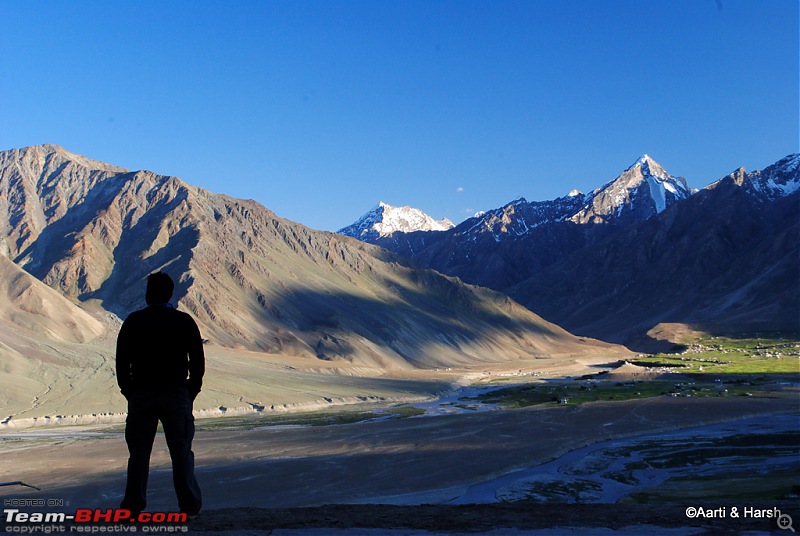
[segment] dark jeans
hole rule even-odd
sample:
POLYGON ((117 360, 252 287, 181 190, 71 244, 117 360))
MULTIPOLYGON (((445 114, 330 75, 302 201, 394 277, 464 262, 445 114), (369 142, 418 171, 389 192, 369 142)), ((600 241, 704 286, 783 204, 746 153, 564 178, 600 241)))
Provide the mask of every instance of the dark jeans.
POLYGON ((187 389, 175 391, 161 391, 131 394, 128 399, 128 414, 126 422, 125 437, 128 446, 129 454, 125 495, 120 507, 137 513, 145 509, 150 457, 158 423, 162 423, 167 444, 172 462, 173 482, 181 512, 194 513, 199 512, 202 505, 201 492, 194 474, 194 455, 191 449, 191 445, 195 430, 192 412, 192 399, 187 389))

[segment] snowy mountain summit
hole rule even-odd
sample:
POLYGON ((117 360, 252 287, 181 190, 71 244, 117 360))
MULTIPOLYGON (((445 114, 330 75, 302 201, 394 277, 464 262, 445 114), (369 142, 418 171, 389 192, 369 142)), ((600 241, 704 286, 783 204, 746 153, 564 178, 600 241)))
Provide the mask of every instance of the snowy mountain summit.
MULTIPOLYGON (((557 224, 607 224, 623 226, 647 220, 662 212, 670 206, 691 196, 692 192, 683 177, 674 177, 646 153, 615 178, 586 195, 575 188, 564 196, 553 200, 529 202, 522 196, 499 208, 480 212, 455 227, 447 220, 436 221, 419 210, 408 207, 397 208, 381 203, 353 224, 337 232, 368 242, 379 242, 384 247, 408 254, 399 244, 389 245, 383 239, 397 233, 406 233, 422 230, 451 230, 457 239, 473 242, 489 237, 496 243, 525 236, 537 228, 557 224)), ((425 244, 407 242, 412 238, 401 239, 415 252, 425 244)), ((428 242, 421 235, 418 240, 428 242)))
POLYGON ((407 233, 417 231, 445 231, 455 226, 449 219, 436 220, 422 211, 408 206, 397 207, 381 202, 351 225, 340 229, 338 233, 364 240, 374 239, 389 236, 396 232, 407 233))
POLYGON ((752 197, 762 202, 771 202, 790 195, 800 189, 800 154, 796 153, 787 156, 770 166, 762 170, 747 173, 744 168, 740 168, 726 177, 707 187, 711 189, 732 180, 736 185, 741 187, 752 197))
POLYGON ((569 219, 577 223, 594 223, 611 222, 622 224, 638 221, 643 221, 663 211, 668 207, 689 197, 692 193, 683 177, 673 177, 667 171, 646 153, 615 179, 595 190, 586 197, 584 208, 569 219))
POLYGON ((554 200, 527 202, 524 198, 520 198, 502 207, 475 216, 459 225, 454 232, 464 237, 471 236, 474 241, 481 234, 490 234, 498 244, 506 239, 525 236, 535 228, 562 222, 581 224, 591 224, 604 223, 622 226, 646 220, 662 212, 669 206, 690 196, 692 192, 682 177, 673 177, 646 153, 614 179, 586 195, 574 188, 567 195, 554 200))

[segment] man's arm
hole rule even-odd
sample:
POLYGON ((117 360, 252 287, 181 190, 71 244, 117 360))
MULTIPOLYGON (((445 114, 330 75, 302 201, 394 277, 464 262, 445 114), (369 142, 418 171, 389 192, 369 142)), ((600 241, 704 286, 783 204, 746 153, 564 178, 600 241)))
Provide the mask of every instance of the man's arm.
POLYGON ((117 382, 123 395, 127 398, 129 393, 129 389, 131 382, 130 370, 131 360, 131 351, 129 337, 129 327, 124 322, 117 337, 116 354, 116 370, 117 382))
POLYGON ((205 361, 203 344, 199 329, 193 319, 187 315, 188 323, 189 348, 188 353, 189 364, 188 365, 189 371, 188 386, 193 400, 198 395, 202 387, 202 381, 205 370, 205 361))

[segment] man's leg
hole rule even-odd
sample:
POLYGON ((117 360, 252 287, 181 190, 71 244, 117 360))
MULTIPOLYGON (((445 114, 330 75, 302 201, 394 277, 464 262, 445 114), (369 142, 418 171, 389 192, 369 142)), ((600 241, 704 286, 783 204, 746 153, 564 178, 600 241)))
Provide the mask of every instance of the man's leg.
POLYGON ((126 421, 125 437, 129 452, 129 457, 127 471, 127 481, 124 498, 119 508, 128 509, 135 513, 141 512, 146 506, 146 498, 149 470, 149 462, 158 422, 157 413, 153 411, 143 396, 132 395, 128 405, 128 415, 126 421))
POLYGON ((166 440, 172 461, 173 475, 173 482, 177 497, 180 511, 192 514, 198 513, 202 506, 201 490, 194 474, 194 455, 191 448, 195 430, 191 397, 187 394, 174 395, 174 403, 162 413, 162 421, 166 440))

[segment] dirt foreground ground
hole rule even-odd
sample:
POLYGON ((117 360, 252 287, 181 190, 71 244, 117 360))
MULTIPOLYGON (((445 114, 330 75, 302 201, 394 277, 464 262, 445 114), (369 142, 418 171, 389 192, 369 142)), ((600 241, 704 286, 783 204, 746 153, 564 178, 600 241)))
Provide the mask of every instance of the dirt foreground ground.
MULTIPOLYGON (((461 496, 471 484, 486 481, 518 469, 537 466, 571 450, 603 440, 745 418, 798 412, 797 392, 792 390, 763 397, 697 398, 660 397, 626 402, 605 402, 565 407, 545 407, 366 422, 348 425, 207 431, 198 433, 194 444, 198 475, 205 497, 204 515, 189 526, 194 533, 263 534, 274 529, 311 532, 315 529, 379 530, 412 534, 420 530, 445 533, 531 530, 559 526, 606 528, 651 524, 662 527, 709 528, 716 534, 742 529, 731 520, 689 520, 683 512, 687 506, 678 498, 673 506, 541 505, 526 503, 453 506, 446 503, 461 496)), ((42 489, 0 488, 0 495, 5 499, 40 499, 63 503, 66 513, 77 508, 116 508, 122 495, 127 452, 121 433, 38 429, 2 434, 2 463, 0 481, 21 480, 42 489)), ((165 444, 160 436, 156 441, 151 469, 148 511, 176 511, 165 444)), ((750 529, 769 530, 770 524, 763 521, 750 529)))

